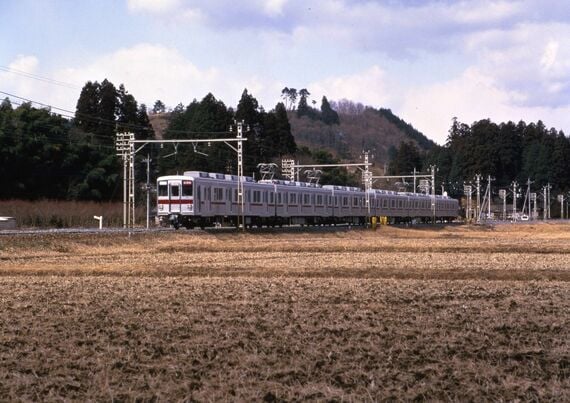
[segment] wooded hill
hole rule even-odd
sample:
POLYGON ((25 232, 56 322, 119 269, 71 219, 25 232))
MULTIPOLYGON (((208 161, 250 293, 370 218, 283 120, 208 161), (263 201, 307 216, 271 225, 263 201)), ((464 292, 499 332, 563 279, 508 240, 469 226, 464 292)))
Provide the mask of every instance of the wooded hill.
MULTIPOLYGON (((323 149, 329 152, 335 157, 346 162, 357 162, 363 151, 370 151, 375 166, 373 171, 383 175, 385 166, 393 159, 402 142, 411 143, 415 145, 420 153, 425 153, 437 145, 410 125, 395 115, 388 109, 376 109, 346 100, 337 102, 331 102, 331 107, 338 113, 338 123, 328 124, 314 115, 299 115, 298 111, 290 111, 288 115, 295 140, 300 148, 305 147, 311 150, 323 149)), ((421 165, 416 168, 421 170, 421 165)))
MULTIPOLYGON (((570 191, 570 139, 561 131, 547 127, 542 123, 494 123, 485 118, 470 125, 453 121, 446 146, 438 146, 387 109, 374 109, 350 101, 330 102, 323 96, 320 108, 307 105, 308 90, 283 89, 283 101, 268 111, 245 89, 235 110, 210 94, 185 106, 180 104, 168 113, 163 103, 157 100, 149 115, 145 105, 140 103, 121 85, 117 88, 106 79, 102 83, 88 82, 82 90, 74 116, 61 116, 44 107, 35 108, 31 102, 16 102, 6 99, 0 103, 0 199, 58 199, 108 201, 121 199, 121 163, 116 154, 115 142, 117 130, 134 132, 137 139, 153 138, 178 139, 225 137, 234 120, 244 120, 250 127, 244 147, 244 174, 257 176, 257 163, 272 162, 280 166, 282 158, 292 158, 304 164, 324 164, 359 161, 362 150, 372 152, 375 173, 383 173, 386 163, 390 174, 409 174, 414 168, 425 171, 431 163, 438 166, 437 181, 454 197, 461 196, 464 182, 470 182, 475 173, 495 176, 494 186, 506 187, 513 180, 523 183, 529 178, 534 181, 533 190, 550 183, 554 193, 570 191)), ((212 143, 210 147, 202 145, 195 150, 189 145, 177 147, 154 144, 137 155, 137 189, 142 189, 146 176, 143 158, 151 158, 151 185, 158 175, 194 170, 236 174, 236 153, 224 145, 212 143)), ((361 185, 361 174, 340 169, 327 169, 320 180, 322 184, 361 185)))

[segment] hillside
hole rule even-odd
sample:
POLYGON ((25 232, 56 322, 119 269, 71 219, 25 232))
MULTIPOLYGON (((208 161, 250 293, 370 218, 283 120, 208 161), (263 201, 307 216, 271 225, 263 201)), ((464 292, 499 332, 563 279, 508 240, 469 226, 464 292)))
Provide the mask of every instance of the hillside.
MULTIPOLYGON (((376 172, 383 171, 384 164, 389 162, 390 148, 397 148, 402 141, 414 141, 420 150, 428 150, 436 144, 434 143, 407 123, 396 116, 388 109, 358 108, 339 108, 340 125, 326 125, 321 121, 304 116, 298 119, 296 111, 290 111, 288 115, 292 132, 299 147, 306 147, 312 150, 321 149, 327 150, 340 159, 347 161, 357 161, 363 150, 369 150, 372 154, 376 172)), ((169 113, 149 114, 150 122, 158 139, 163 138, 163 134, 168 124, 169 113)))
POLYGON ((327 125, 319 120, 313 120, 306 116, 299 118, 294 110, 289 113, 289 118, 294 136, 299 147, 305 146, 311 149, 325 149, 343 160, 357 160, 363 150, 369 150, 373 154, 376 167, 375 171, 382 171, 385 163, 388 163, 390 148, 397 148, 402 141, 414 141, 420 150, 430 150, 435 144, 407 123, 396 116, 388 109, 358 108, 341 108, 338 112, 340 120, 340 125, 327 125))
POLYGON ((171 113, 165 112, 167 113, 149 113, 149 119, 150 123, 154 131, 156 139, 164 139, 163 134, 168 126, 168 120, 171 113))

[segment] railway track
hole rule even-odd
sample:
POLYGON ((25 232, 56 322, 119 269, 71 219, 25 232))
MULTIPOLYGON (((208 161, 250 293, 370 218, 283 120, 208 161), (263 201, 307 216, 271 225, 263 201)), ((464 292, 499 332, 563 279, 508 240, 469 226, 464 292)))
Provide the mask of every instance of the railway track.
MULTIPOLYGON (((197 234, 204 233, 239 233, 244 230, 233 227, 211 227, 203 229, 179 229, 159 227, 151 228, 105 228, 101 229, 97 228, 73 228, 19 229, 0 230, 0 237, 10 236, 33 235, 57 235, 68 234, 73 235, 77 234, 81 235, 90 234, 96 235, 103 234, 138 234, 168 232, 173 232, 197 234)), ((252 233, 274 233, 305 232, 328 232, 357 230, 366 229, 368 227, 343 224, 334 226, 300 226, 266 227, 258 227, 246 228, 245 232, 252 233)))

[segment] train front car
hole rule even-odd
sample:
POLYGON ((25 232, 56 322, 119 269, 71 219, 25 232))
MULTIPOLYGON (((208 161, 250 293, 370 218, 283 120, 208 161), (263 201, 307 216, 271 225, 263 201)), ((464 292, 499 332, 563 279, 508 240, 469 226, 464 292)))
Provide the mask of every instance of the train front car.
POLYGON ((176 175, 166 176, 158 178, 157 185, 157 214, 160 224, 164 226, 172 226, 177 229, 188 221, 188 218, 194 214, 194 198, 193 193, 194 189, 194 178, 188 176, 176 175))

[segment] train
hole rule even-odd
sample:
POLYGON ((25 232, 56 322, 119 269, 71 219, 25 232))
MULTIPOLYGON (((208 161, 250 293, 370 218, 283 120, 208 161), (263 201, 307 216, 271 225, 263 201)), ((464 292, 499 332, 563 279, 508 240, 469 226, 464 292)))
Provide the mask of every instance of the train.
POLYGON ((234 175, 196 171, 188 171, 181 174, 157 177, 157 219, 162 226, 183 227, 190 229, 197 227, 203 228, 213 226, 243 226, 250 227, 294 225, 328 225, 345 224, 364 225, 373 217, 395 223, 416 221, 429 222, 435 218, 438 221, 450 221, 457 218, 459 211, 458 201, 445 195, 435 195, 374 189, 368 191, 368 206, 366 191, 356 187, 338 186, 273 179, 256 180, 248 176, 242 177, 243 207, 238 202, 238 176, 234 175))

